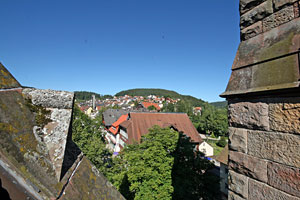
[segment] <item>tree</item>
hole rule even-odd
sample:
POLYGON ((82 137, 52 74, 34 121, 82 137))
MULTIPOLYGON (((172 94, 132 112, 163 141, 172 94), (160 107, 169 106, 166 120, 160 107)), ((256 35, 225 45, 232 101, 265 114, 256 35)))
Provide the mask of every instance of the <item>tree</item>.
POLYGON ((147 108, 147 109, 151 111, 154 110, 156 110, 156 107, 152 105, 147 108))
POLYGON ((127 199, 186 199, 200 199, 201 196, 205 199, 214 199, 218 191, 218 179, 207 172, 210 168, 214 167, 212 163, 202 158, 203 154, 195 151, 195 144, 191 143, 189 138, 182 134, 169 128, 162 128, 154 126, 147 135, 143 136, 140 144, 129 145, 121 152, 119 156, 113 159, 112 167, 108 170, 107 175, 109 179, 125 197, 127 199))
POLYGON ((81 112, 81 110, 75 105, 73 110, 72 129, 72 137, 73 141, 77 144, 80 149, 97 168, 102 172, 106 172, 106 167, 109 163, 108 162, 111 155, 108 149, 105 148, 104 138, 102 133, 99 129, 99 122, 91 120, 88 116, 81 112))
POLYGON ((221 147, 225 147, 227 143, 226 139, 223 135, 221 138, 217 143, 217 145, 221 147))

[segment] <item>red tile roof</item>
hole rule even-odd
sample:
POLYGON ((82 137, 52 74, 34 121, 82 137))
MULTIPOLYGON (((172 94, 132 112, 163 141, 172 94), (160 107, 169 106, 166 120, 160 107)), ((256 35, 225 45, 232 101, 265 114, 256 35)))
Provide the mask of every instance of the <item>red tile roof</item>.
POLYGON ((142 102, 143 106, 146 108, 151 107, 149 106, 154 106, 156 109, 157 110, 159 111, 160 109, 159 105, 155 103, 149 102, 142 102))
POLYGON ((128 143, 131 144, 135 141, 140 143, 141 136, 148 133, 148 129, 153 127, 155 125, 165 128, 166 127, 172 127, 190 137, 192 141, 199 143, 203 142, 199 134, 189 118, 187 114, 183 113, 130 113, 130 119, 120 124, 120 126, 124 127, 127 131, 128 135, 128 143))
POLYGON ((124 115, 122 115, 117 121, 113 123, 111 127, 110 126, 109 131, 115 135, 118 133, 119 129, 119 125, 123 122, 127 120, 128 116, 128 114, 124 115))

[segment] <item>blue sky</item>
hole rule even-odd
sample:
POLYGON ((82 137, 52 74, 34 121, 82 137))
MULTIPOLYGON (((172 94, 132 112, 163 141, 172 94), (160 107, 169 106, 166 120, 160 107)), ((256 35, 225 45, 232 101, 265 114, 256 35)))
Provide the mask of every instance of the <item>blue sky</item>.
POLYGON ((0 60, 22 85, 45 89, 51 89, 72 91, 79 90, 93 91, 102 94, 114 94, 122 90, 136 88, 160 88, 173 90, 182 94, 191 95, 209 102, 223 100, 219 96, 225 89, 230 76, 230 71, 239 43, 239 25, 238 0, 217 0, 213 1, 193 0, 129 0, 67 1, 13 0, 7 1, 1 0, 0 25, 1 29, 0 40, 0 60))

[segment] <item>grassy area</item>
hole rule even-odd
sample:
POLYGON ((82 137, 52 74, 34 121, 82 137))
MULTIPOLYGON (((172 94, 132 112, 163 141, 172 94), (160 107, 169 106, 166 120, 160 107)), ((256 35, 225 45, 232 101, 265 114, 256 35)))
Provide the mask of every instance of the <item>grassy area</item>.
POLYGON ((219 147, 216 143, 218 142, 216 141, 210 140, 206 140, 207 143, 211 145, 214 149, 214 156, 218 156, 220 153, 224 148, 223 147, 219 147))

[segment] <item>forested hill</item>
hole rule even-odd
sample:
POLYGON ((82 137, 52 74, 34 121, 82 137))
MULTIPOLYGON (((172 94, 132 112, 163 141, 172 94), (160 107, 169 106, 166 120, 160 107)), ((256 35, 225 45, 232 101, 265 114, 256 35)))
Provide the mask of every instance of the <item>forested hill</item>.
POLYGON ((174 91, 162 89, 145 89, 141 88, 139 89, 133 89, 122 91, 116 94, 115 96, 122 96, 126 95, 135 96, 145 96, 153 95, 160 96, 169 97, 173 99, 180 99, 185 101, 189 103, 193 106, 197 106, 206 107, 206 106, 208 103, 202 100, 189 95, 182 95, 174 91))
POLYGON ((135 96, 146 96, 144 97, 151 95, 161 96, 173 98, 174 99, 181 98, 181 95, 174 91, 162 89, 145 89, 141 88, 139 89, 135 89, 125 90, 117 93, 115 96, 122 96, 126 95, 135 96))
POLYGON ((79 100, 83 100, 87 101, 85 100, 90 100, 92 99, 92 95, 95 95, 96 98, 100 98, 100 94, 95 93, 95 92, 79 91, 74 91, 75 95, 75 98, 79 100))
POLYGON ((228 102, 226 101, 219 101, 217 102, 211 102, 210 104, 216 107, 217 108, 226 108, 228 104, 228 102))

